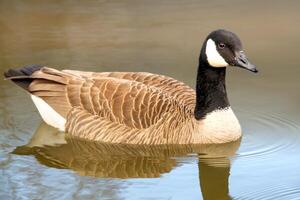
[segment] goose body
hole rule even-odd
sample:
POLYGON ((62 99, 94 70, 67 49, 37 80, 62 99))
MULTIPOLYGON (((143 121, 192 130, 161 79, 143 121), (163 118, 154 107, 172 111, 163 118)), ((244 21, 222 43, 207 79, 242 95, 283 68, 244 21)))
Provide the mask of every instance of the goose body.
MULTIPOLYGON (((223 34, 224 43, 236 42, 241 46, 236 35, 228 31, 219 30, 211 33, 204 43, 199 60, 196 91, 185 84, 173 78, 161 75, 144 72, 86 72, 70 70, 60 70, 38 65, 27 66, 19 69, 12 69, 5 73, 5 77, 9 79, 29 92, 39 112, 46 123, 73 136, 91 140, 112 143, 143 144, 171 144, 224 143, 238 140, 241 136, 241 129, 239 123, 230 106, 227 97, 225 85, 225 77, 226 65, 235 65, 217 50, 217 39, 223 34)), ((249 62, 247 67, 245 63, 242 67, 254 71, 249 62)), ((244 57, 244 62, 248 61, 244 57)))

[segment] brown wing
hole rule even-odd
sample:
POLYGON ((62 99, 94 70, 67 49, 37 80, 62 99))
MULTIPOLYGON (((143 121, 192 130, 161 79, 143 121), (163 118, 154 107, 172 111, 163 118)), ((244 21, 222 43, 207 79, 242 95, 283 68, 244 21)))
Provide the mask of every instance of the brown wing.
POLYGON ((175 98, 179 101, 183 103, 188 107, 193 110, 195 105, 195 91, 187 85, 173 78, 167 76, 149 73, 147 72, 90 72, 86 72, 71 70, 62 70, 65 72, 84 78, 96 78, 111 77, 119 79, 123 79, 142 83, 148 86, 156 87, 166 93, 175 98))
MULTIPOLYGON (((174 112, 180 110, 185 110, 185 112, 191 112, 190 108, 183 104, 188 98, 193 97, 194 93, 188 95, 187 91, 182 95, 170 87, 167 91, 163 90, 163 81, 161 77, 142 73, 136 79, 141 81, 118 78, 117 75, 121 75, 127 77, 137 77, 136 73, 116 73, 114 76, 106 72, 107 76, 83 76, 65 71, 60 71, 49 68, 43 68, 35 73, 30 77, 36 79, 29 85, 29 91, 45 100, 55 110, 66 117, 69 112, 72 108, 80 108, 87 111, 92 114, 119 124, 123 124, 129 127, 138 129, 147 128, 156 123, 163 118, 164 114, 170 112, 174 112), (150 86, 159 80, 160 87, 150 86), (141 82, 148 82, 148 85, 141 82)), ((165 83, 174 84, 180 84, 172 80, 166 79, 165 83)), ((85 120, 83 115, 80 120, 85 120)))

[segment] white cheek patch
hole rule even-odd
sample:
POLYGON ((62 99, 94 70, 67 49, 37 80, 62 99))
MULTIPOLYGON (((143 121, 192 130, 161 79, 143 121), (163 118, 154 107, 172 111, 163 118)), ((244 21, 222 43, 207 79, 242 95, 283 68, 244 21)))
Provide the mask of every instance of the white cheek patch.
POLYGON ((225 67, 229 65, 219 53, 217 50, 215 42, 211 39, 208 39, 207 43, 206 44, 206 52, 207 60, 210 65, 214 67, 225 67))

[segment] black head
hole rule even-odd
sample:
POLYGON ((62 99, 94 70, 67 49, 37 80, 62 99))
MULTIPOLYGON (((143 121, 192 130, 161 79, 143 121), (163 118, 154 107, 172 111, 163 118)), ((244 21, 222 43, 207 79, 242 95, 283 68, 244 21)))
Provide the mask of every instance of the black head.
POLYGON ((220 29, 212 32, 209 34, 203 46, 202 51, 202 59, 206 59, 207 63, 212 67, 220 67, 235 66, 243 68, 249 70, 253 72, 258 72, 255 66, 249 62, 243 50, 242 44, 240 40, 237 35, 229 31, 220 29))

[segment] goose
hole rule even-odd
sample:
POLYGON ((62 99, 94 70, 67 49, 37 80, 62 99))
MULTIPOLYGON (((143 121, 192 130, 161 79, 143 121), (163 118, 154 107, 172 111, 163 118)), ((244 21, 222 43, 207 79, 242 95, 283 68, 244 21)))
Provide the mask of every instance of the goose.
POLYGON ((177 80, 167 76, 143 72, 87 72, 72 70, 60 70, 40 65, 31 65, 16 69, 10 69, 4 73, 5 78, 15 83, 29 93, 42 118, 47 124, 56 128, 70 136, 83 139, 108 143, 137 144, 149 144, 153 145, 166 144, 216 144, 232 142, 241 138, 242 134, 241 127, 238 120, 230 106, 227 95, 225 84, 226 67, 240 67, 253 72, 258 72, 255 65, 251 64, 244 53, 241 41, 235 33, 226 30, 220 29, 210 33, 205 40, 201 48, 196 83, 196 90, 177 80))

